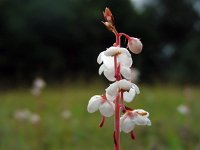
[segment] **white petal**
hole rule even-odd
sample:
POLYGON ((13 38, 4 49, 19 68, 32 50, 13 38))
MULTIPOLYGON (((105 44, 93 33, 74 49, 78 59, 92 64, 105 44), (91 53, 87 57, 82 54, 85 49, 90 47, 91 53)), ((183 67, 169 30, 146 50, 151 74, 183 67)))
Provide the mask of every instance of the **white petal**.
POLYGON ((114 68, 110 68, 112 69, 105 69, 104 72, 105 77, 110 81, 115 81, 116 80, 115 75, 114 68))
POLYGON ((112 96, 111 96, 106 93, 106 97, 108 101, 112 101, 112 102, 116 99, 116 95, 112 96))
POLYGON ((118 85, 120 89, 126 90, 130 90, 130 89, 132 86, 134 84, 124 79, 123 79, 119 81, 118 80, 118 85))
POLYGON ((99 110, 103 116, 107 117, 111 117, 114 113, 114 103, 113 102, 109 102, 109 104, 107 100, 106 102, 102 103, 99 108, 99 110))
POLYGON ((120 116, 120 132, 122 127, 122 126, 125 119, 127 117, 127 113, 124 114, 124 116, 123 114, 121 118, 120 116))
POLYGON ((136 125, 146 125, 150 126, 151 125, 151 121, 146 117, 142 116, 136 116, 133 121, 136 125))
POLYGON ((90 98, 92 99, 90 99, 88 104, 87 109, 89 113, 93 113, 93 112, 97 111, 101 103, 101 96, 97 95, 94 96, 90 98))
POLYGON ((99 69, 99 75, 103 74, 102 73, 102 71, 103 73, 106 68, 104 64, 102 64, 99 69))
POLYGON ((103 56, 103 62, 106 67, 106 68, 111 69, 109 68, 114 68, 114 57, 109 56, 105 56, 104 58, 103 56))
POLYGON ((136 92, 136 94, 140 94, 140 91, 137 85, 135 84, 133 84, 132 88, 134 88, 136 92))
POLYGON ((125 48, 123 48, 122 51, 124 53, 129 57, 131 57, 131 55, 129 51, 125 48))
POLYGON ((118 92, 118 86, 117 82, 115 82, 109 85, 109 86, 106 90, 106 94, 110 95, 112 97, 116 96, 118 92))
POLYGON ((120 64, 127 67, 131 67, 132 65, 132 58, 126 55, 128 54, 125 53, 123 53, 119 55, 118 55, 117 59, 119 63, 120 61, 120 64))
POLYGON ((134 123, 130 118, 131 117, 126 117, 121 123, 121 130, 125 132, 126 133, 127 133, 131 132, 134 128, 135 124, 134 123))
POLYGON ((129 92, 125 91, 127 92, 124 92, 123 97, 124 97, 124 101, 129 102, 131 102, 134 98, 136 94, 135 89, 133 89, 131 88, 129 92))
POLYGON ((105 51, 105 55, 108 56, 113 56, 118 53, 119 53, 121 48, 119 47, 115 47, 113 46, 109 48, 105 51))
POLYGON ((102 59, 102 58, 104 54, 104 52, 102 52, 98 55, 97 60, 98 64, 101 64, 103 60, 102 59))
POLYGON ((148 126, 151 126, 151 122, 147 117, 146 122, 147 127, 148 126))
POLYGON ((122 66, 120 71, 123 77, 129 80, 131 79, 131 69, 128 67, 126 67, 122 66))

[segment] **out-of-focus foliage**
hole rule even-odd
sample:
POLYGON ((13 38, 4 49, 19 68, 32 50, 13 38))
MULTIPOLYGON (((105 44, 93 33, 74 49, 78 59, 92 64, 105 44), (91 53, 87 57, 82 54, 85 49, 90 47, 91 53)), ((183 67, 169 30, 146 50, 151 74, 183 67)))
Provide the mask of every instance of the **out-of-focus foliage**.
POLYGON ((152 4, 147 5, 143 11, 138 11, 134 8, 134 4, 129 1, 120 0, 116 1, 72 0, 0 0, 0 78, 6 82, 13 81, 17 82, 28 81, 37 75, 41 75, 47 78, 54 78, 62 80, 68 75, 86 76, 89 74, 96 74, 98 67, 96 63, 96 58, 101 51, 105 50, 105 48, 112 45, 115 39, 113 35, 107 31, 101 22, 103 19, 102 12, 106 6, 111 9, 115 17, 118 30, 140 38, 143 41, 144 49, 142 54, 134 58, 134 66, 137 66, 141 72, 141 77, 142 81, 151 81, 159 79, 165 80, 188 81, 199 82, 200 70, 199 52, 200 44, 200 15, 197 10, 195 4, 199 1, 177 0, 170 1, 168 0, 152 0, 152 4))

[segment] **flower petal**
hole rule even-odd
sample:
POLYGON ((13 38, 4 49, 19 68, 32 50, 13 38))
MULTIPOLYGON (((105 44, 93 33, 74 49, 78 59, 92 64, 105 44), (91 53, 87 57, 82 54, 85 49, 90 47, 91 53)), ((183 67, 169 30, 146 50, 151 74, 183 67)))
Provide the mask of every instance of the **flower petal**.
POLYGON ((115 75, 114 68, 110 68, 112 69, 105 69, 104 72, 105 77, 110 81, 115 81, 116 80, 115 75))
POLYGON ((111 96, 106 93, 106 96, 107 100, 112 102, 116 99, 116 95, 112 96, 111 96))
POLYGON ((98 55, 97 60, 98 64, 101 64, 103 60, 102 61, 103 54, 104 56, 104 51, 102 52, 98 55))
POLYGON ((120 131, 123 130, 121 129, 124 121, 127 116, 126 112, 125 114, 120 117, 120 131))
POLYGON ((120 71, 123 77, 129 80, 131 79, 131 69, 128 67, 126 67, 122 66, 120 71))
POLYGON ((119 88, 127 91, 128 89, 129 91, 132 86, 134 84, 124 79, 121 80, 117 82, 119 88))
POLYGON ((103 62, 106 67, 106 68, 111 69, 109 68, 114 68, 114 57, 108 56, 104 56, 103 58, 103 62))
POLYGON ((139 116, 136 116, 133 120, 133 122, 137 125, 145 125, 150 126, 151 125, 151 121, 146 117, 142 116, 137 115, 139 116))
POLYGON ((108 88, 106 90, 106 94, 111 95, 109 96, 114 97, 115 95, 115 98, 118 92, 118 86, 117 82, 113 82, 115 83, 110 84, 108 88))
POLYGON ((132 111, 134 112, 133 113, 137 114, 134 116, 133 121, 136 125, 146 125, 150 126, 151 125, 151 121, 147 118, 149 117, 149 113, 146 111, 142 109, 136 109, 132 111))
POLYGON ((87 108, 87 109, 89 113, 93 113, 93 112, 97 111, 101 103, 101 99, 102 99, 100 95, 96 95, 92 97, 91 96, 91 100, 90 98, 87 108))
POLYGON ((105 51, 105 55, 108 56, 113 56, 120 52, 121 50, 121 48, 119 47, 115 47, 113 46, 109 48, 105 51))
POLYGON ((114 103, 112 102, 105 101, 107 102, 102 103, 99 108, 100 113, 104 116, 107 117, 111 117, 114 113, 114 103))
POLYGON ((106 68, 104 64, 102 64, 99 69, 99 75, 103 74, 102 73, 102 71, 103 73, 106 68))
POLYGON ((132 131, 133 130, 135 125, 133 121, 132 121, 130 117, 126 117, 121 123, 121 130, 125 132, 126 133, 128 133, 132 131))
POLYGON ((125 93, 124 91, 123 98, 124 96, 124 101, 129 102, 131 102, 134 98, 136 94, 135 89, 133 89, 131 88, 128 93, 127 90, 125 93))
POLYGON ((140 94, 140 91, 137 85, 135 83, 134 85, 133 83, 132 88, 134 88, 136 92, 136 94, 140 94))
POLYGON ((120 53, 122 54, 118 55, 117 59, 120 64, 127 67, 131 67, 132 65, 132 58, 130 57, 125 53, 120 53))

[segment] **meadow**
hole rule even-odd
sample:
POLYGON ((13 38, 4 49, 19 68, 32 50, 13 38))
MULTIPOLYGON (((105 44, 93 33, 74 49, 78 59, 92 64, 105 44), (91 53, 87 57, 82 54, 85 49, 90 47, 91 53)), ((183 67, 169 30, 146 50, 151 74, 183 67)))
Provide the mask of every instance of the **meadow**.
MULTIPOLYGON (((58 86, 46 86, 39 98, 34 97, 30 92, 29 88, 22 87, 6 90, 1 90, 0 95, 0 150, 113 150, 113 117, 106 119, 103 129, 98 127, 101 117, 99 112, 90 115, 87 111, 87 104, 91 96, 98 94, 102 94, 107 86, 108 85, 100 81, 94 82, 68 82, 65 84, 58 86), (16 118, 15 113, 20 110, 27 110, 40 116, 40 119, 34 122, 16 118)), ((189 87, 159 84, 157 85, 144 85, 138 84, 142 93, 137 96, 133 102, 127 105, 133 108, 141 108, 150 112, 150 118, 152 122, 152 126, 136 126, 135 131, 136 138, 133 142, 130 137, 129 134, 121 133, 121 148, 124 150, 185 150, 200 150, 200 112, 199 106, 200 106, 200 87, 189 87), (189 111, 185 115, 177 111, 177 107, 183 104, 189 107, 189 111)))

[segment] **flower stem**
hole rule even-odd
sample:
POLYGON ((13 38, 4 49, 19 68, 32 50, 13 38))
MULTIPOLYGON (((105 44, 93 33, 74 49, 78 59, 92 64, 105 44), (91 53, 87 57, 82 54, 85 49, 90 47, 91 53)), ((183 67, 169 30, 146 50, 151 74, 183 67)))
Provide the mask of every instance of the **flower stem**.
MULTIPOLYGON (((120 114, 119 99, 119 93, 115 100, 115 117, 114 121, 115 119, 114 128, 114 142, 115 140, 114 150, 120 150, 120 114)), ((121 69, 120 68, 120 67, 118 68, 117 63, 117 57, 115 54, 114 59, 115 75, 117 81, 120 80, 120 71, 117 69, 121 69)), ((116 40, 116 44, 120 44, 117 42, 116 40)), ((117 36, 116 37, 117 39, 117 36)))
POLYGON ((115 100, 115 130, 114 134, 115 132, 114 137, 116 142, 115 145, 115 150, 120 150, 120 114, 119 107, 120 109, 119 104, 119 96, 117 96, 117 98, 115 100))
POLYGON ((124 33, 118 33, 118 36, 123 36, 128 40, 132 39, 131 38, 130 36, 124 33))

